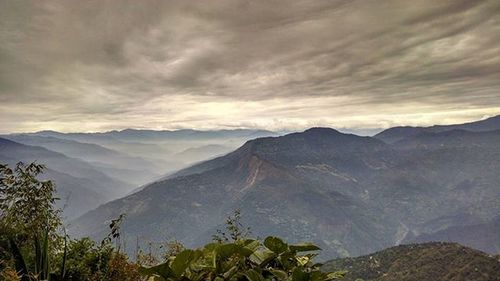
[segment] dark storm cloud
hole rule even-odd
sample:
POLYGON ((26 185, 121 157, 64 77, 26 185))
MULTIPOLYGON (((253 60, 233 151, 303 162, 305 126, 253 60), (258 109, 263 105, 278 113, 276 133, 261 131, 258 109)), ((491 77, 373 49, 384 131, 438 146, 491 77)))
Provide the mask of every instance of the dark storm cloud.
POLYGON ((99 130, 128 127, 176 128, 181 127, 209 128, 228 127, 302 128, 313 125, 375 128, 401 123, 422 124, 463 121, 500 113, 500 1, 265 1, 117 1, 62 1, 0 1, 0 105, 3 131, 15 131, 45 129, 75 130, 81 119, 87 121, 80 130, 99 130))

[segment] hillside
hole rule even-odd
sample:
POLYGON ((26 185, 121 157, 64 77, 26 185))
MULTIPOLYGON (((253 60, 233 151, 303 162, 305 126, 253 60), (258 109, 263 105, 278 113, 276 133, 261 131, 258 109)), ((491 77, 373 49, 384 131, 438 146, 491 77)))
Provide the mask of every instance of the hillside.
POLYGON ((394 143, 402 140, 406 138, 410 138, 418 135, 424 133, 435 133, 448 131, 455 130, 464 130, 472 132, 484 132, 489 131, 500 130, 500 115, 483 120, 477 121, 462 124, 448 125, 437 125, 429 127, 417 127, 403 126, 393 127, 385 130, 373 136, 378 139, 382 140, 387 143, 394 143))
POLYGON ((208 145, 205 145, 197 147, 192 147, 175 154, 173 157, 183 162, 188 163, 195 163, 201 161, 206 160, 229 153, 234 149, 228 146, 212 144, 208 145))
POLYGON ((447 148, 458 148, 477 147, 495 150, 498 148, 500 141, 500 130, 481 132, 473 132, 460 129, 453 129, 453 130, 441 132, 426 132, 410 137, 401 140, 394 143, 394 146, 399 149, 422 149, 433 150, 447 148))
POLYGON ((458 225, 452 225, 433 233, 423 233, 415 237, 408 237, 404 243, 419 243, 427 241, 457 242, 463 245, 489 253, 500 253, 500 216, 492 220, 484 223, 472 222, 468 224, 458 225))
MULTIPOLYGON (((155 241, 175 237, 190 246, 195 246, 207 241, 228 215, 235 209, 241 209, 247 225, 253 229, 255 235, 275 234, 292 241, 313 241, 325 249, 325 255, 334 256, 361 255, 397 244, 406 238, 442 230, 440 226, 426 223, 455 215, 455 222, 463 220, 464 214, 470 214, 477 222, 493 219, 500 211, 500 192, 496 183, 500 182, 500 144, 492 143, 486 147, 469 144, 441 147, 431 150, 419 146, 409 149, 387 144, 374 138, 345 134, 326 128, 313 128, 301 133, 295 133, 280 137, 261 138, 250 141, 232 153, 182 170, 160 181, 153 183, 126 197, 104 205, 73 222, 72 233, 102 238, 108 221, 124 212, 128 216, 123 228, 124 234, 132 240, 137 236, 155 241)), ((479 133, 476 138, 491 138, 479 133)), ((453 133, 446 138, 458 138, 453 133)))
POLYGON ((245 222, 251 226, 255 235, 273 234, 282 236, 291 241, 315 240, 325 247, 326 253, 335 254, 359 253, 381 248, 391 243, 391 232, 397 226, 379 217, 364 202, 355 200, 337 191, 348 185, 357 193, 357 184, 352 175, 359 173, 374 173, 373 166, 383 166, 386 160, 379 150, 387 149, 386 145, 377 140, 342 134, 332 129, 312 129, 300 134, 291 134, 283 137, 258 139, 248 142, 238 150, 225 156, 197 165, 183 171, 184 176, 177 176, 151 184, 135 194, 106 204, 73 222, 72 232, 97 237, 103 234, 105 222, 123 211, 128 214, 122 231, 131 237, 138 235, 154 240, 175 237, 190 245, 198 245, 208 240, 215 230, 233 210, 240 208, 245 215, 245 222), (320 183, 313 183, 305 176, 324 175, 330 180, 320 183), (365 155, 358 153, 350 153, 346 149, 363 151, 365 155), (343 165, 334 160, 341 157, 347 162, 343 165), (329 147, 330 154, 322 153, 329 147), (392 226, 381 229, 380 225, 392 226))
MULTIPOLYGON (((210 130, 206 131, 192 130, 148 130, 127 129, 118 131, 87 133, 63 133, 55 131, 44 131, 23 134, 19 142, 28 141, 32 138, 31 142, 26 144, 48 145, 47 140, 56 140, 62 144, 56 150, 68 148, 68 143, 75 144, 95 145, 109 150, 100 157, 94 154, 98 159, 88 160, 110 175, 125 178, 136 184, 144 184, 146 179, 151 180, 159 175, 165 175, 186 167, 200 161, 209 159, 227 152, 242 145, 245 141, 259 137, 274 136, 278 134, 270 131, 241 129, 229 130, 210 130), (109 149, 120 153, 123 161, 114 161, 117 155, 110 155, 109 149), (123 155, 132 156, 136 159, 123 158, 123 155), (135 165, 141 161, 145 165, 135 165), (143 170, 137 172, 138 167, 143 170)), ((65 151, 85 158, 84 161, 91 156, 82 155, 72 147, 65 151)), ((8 138, 19 137, 19 135, 7 135, 8 138)), ((94 147, 86 146, 96 152, 94 147)))
POLYGON ((133 186, 116 179, 110 177, 106 175, 87 163, 41 147, 25 145, 5 139, 0 138, 0 163, 7 164, 12 166, 21 161, 27 163, 35 161, 47 165, 47 170, 43 177, 52 180, 56 183, 58 190, 58 194, 61 198, 59 204, 61 207, 65 206, 64 215, 70 218, 80 215, 84 212, 94 208, 100 204, 120 196, 133 188, 133 186))
POLYGON ((155 164, 140 157, 133 157, 124 153, 95 144, 89 143, 83 143, 71 140, 61 139, 54 137, 40 136, 25 134, 15 134, 13 135, 7 135, 3 137, 10 140, 27 145, 44 147, 55 152, 61 153, 69 157, 82 160, 90 164, 109 176, 122 179, 121 180, 134 185, 140 185, 151 181, 158 177, 164 171, 155 164))
POLYGON ((322 269, 326 271, 347 270, 345 281, 352 281, 360 279, 367 281, 419 281, 423 280, 458 281, 497 281, 500 276, 500 262, 498 258, 454 243, 427 243, 425 244, 413 244, 394 247, 368 255, 354 258, 345 258, 333 260, 325 263, 322 269))

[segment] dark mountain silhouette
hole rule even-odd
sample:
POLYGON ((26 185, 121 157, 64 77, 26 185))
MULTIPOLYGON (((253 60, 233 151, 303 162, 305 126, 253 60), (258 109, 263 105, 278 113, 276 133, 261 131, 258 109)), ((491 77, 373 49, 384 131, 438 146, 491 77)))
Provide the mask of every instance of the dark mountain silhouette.
POLYGON ((500 115, 483 120, 463 124, 447 125, 437 125, 429 127, 419 127, 401 126, 390 128, 379 133, 374 136, 376 138, 388 143, 394 143, 409 137, 412 137, 422 133, 434 133, 447 131, 454 130, 464 130, 474 132, 483 132, 487 131, 500 130, 500 115))
POLYGON ((500 261, 496 258, 479 251, 453 243, 428 243, 424 244, 403 245, 391 248, 361 257, 336 259, 325 263, 322 269, 327 271, 348 270, 344 280, 349 281, 361 280, 368 281, 419 281, 423 280, 458 281, 494 281, 498 280, 500 269, 500 261))
POLYGON ((393 144, 398 148, 403 149, 426 149, 431 150, 447 148, 461 148, 472 147, 489 148, 494 150, 498 149, 500 141, 500 130, 481 132, 473 132, 460 129, 452 129, 454 130, 439 132, 426 132, 410 137, 401 140, 393 144))

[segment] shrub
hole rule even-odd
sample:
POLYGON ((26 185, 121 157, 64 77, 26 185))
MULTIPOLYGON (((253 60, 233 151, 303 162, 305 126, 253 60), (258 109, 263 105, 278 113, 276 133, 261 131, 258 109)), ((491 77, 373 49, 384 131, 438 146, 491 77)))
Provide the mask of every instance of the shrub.
POLYGON ((210 243, 199 249, 188 249, 181 252, 164 263, 150 268, 140 267, 141 274, 155 281, 182 280, 188 281, 193 280, 246 280, 250 281, 271 280, 318 281, 339 279, 343 276, 343 272, 324 273, 320 271, 321 264, 313 263, 313 259, 317 254, 311 252, 321 250, 317 246, 310 244, 303 244, 289 245, 279 238, 270 236, 262 242, 252 239, 244 239, 229 243, 210 243))

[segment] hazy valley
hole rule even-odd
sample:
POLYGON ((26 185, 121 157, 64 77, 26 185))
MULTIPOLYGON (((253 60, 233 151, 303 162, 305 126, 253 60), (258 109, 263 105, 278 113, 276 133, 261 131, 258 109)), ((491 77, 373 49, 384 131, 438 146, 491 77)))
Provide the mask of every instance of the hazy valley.
POLYGON ((43 176, 55 181, 71 234, 99 239, 105 235, 109 221, 123 214, 127 214, 122 231, 130 246, 138 237, 143 241, 158 241, 175 238, 189 246, 198 246, 210 240, 213 233, 234 210, 240 209, 244 215, 244 221, 256 236, 277 235, 293 242, 312 241, 321 246, 325 257, 362 255, 403 243, 434 241, 453 241, 494 254, 499 252, 500 244, 498 223, 500 210, 500 117, 494 117, 487 120, 461 125, 420 128, 391 128, 371 137, 362 137, 326 128, 315 128, 282 136, 272 132, 243 130, 206 132, 185 130, 169 132, 130 130, 106 133, 66 134, 44 131, 39 133, 4 135, 0 147, 0 160, 11 165, 19 161, 36 161, 47 165, 49 171, 43 176), (231 153, 232 147, 245 143, 231 153))

